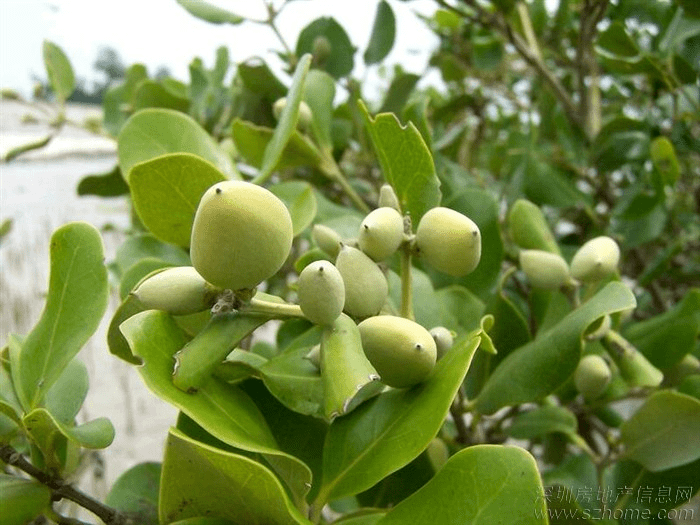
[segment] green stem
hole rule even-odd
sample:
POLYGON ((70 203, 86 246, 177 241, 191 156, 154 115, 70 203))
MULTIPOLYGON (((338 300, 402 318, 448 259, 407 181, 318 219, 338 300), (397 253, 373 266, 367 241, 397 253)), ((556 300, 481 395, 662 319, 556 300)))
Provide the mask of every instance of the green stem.
POLYGON ((263 314, 279 318, 293 317, 302 318, 306 318, 298 305, 289 303, 278 303, 264 300, 253 297, 248 304, 240 308, 239 311, 248 314, 263 314))
POLYGON ((401 305, 400 314, 401 316, 410 320, 415 320, 413 308, 412 277, 411 250, 409 245, 405 244, 402 249, 401 256, 401 305))

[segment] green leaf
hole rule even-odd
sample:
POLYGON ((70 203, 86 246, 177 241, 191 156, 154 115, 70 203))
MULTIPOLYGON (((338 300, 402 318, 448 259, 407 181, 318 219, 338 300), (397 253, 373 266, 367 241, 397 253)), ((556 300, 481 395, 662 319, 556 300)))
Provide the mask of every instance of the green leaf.
POLYGON ((680 176, 680 166, 673 145, 669 139, 663 136, 659 136, 652 141, 650 147, 651 158, 655 168, 662 176, 663 180, 666 185, 673 186, 678 180, 680 176))
MULTIPOLYGON (((687 40, 700 34, 700 20, 694 18, 686 17, 683 9, 676 9, 675 15, 669 24, 665 33, 658 44, 659 51, 664 54, 670 53, 679 48, 687 40)), ((697 7, 692 11, 697 12, 697 7)))
POLYGON ((328 74, 318 70, 311 70, 307 75, 304 86, 303 99, 309 106, 312 111, 312 118, 311 129, 316 142, 325 153, 330 154, 333 147, 331 135, 331 128, 333 120, 333 103, 335 96, 335 80, 328 74))
POLYGON ((700 441, 700 400, 687 395, 671 391, 661 391, 652 394, 638 410, 621 427, 621 441, 625 448, 624 456, 640 463, 649 471, 656 472, 680 466, 700 458, 700 449, 697 445, 700 441))
POLYGON ((517 415, 512 421, 511 425, 505 429, 506 434, 514 438, 531 440, 535 438, 541 437, 549 433, 557 432, 568 435, 575 435, 578 427, 576 416, 571 411, 564 407, 556 406, 542 406, 517 415))
POLYGON ((143 258, 159 259, 167 262, 174 266, 186 266, 191 264, 188 254, 182 248, 169 244, 164 243, 153 236, 149 234, 138 234, 129 237, 118 249, 115 258, 114 264, 119 275, 122 275, 143 258))
POLYGON ((639 53, 639 49, 626 30, 622 22, 614 20, 606 30, 599 33, 597 40, 597 46, 603 50, 611 54, 626 57, 636 57, 639 53))
POLYGON ((237 25, 243 22, 245 18, 202 0, 175 0, 179 4, 195 17, 214 24, 227 24, 237 25))
POLYGON ((18 374, 20 382, 15 384, 18 396, 27 411, 41 403, 46 393, 69 363, 96 329, 107 307, 108 295, 108 285, 101 238, 97 230, 87 223, 76 222, 68 224, 55 231, 51 238, 50 249, 51 266, 47 301, 41 318, 22 344, 18 374))
POLYGON ((130 112, 129 108, 132 104, 132 98, 135 91, 139 84, 149 77, 145 66, 141 64, 134 64, 127 69, 125 75, 125 79, 122 83, 108 89, 104 95, 103 101, 104 121, 104 127, 112 136, 116 137, 129 116, 130 112))
POLYGON ((161 108, 170 109, 185 113, 190 106, 190 99, 177 95, 167 89, 161 84, 153 80, 147 79, 140 83, 133 96, 133 109, 136 111, 146 108, 161 108))
POLYGON ((544 333, 540 332, 535 340, 513 352, 500 363, 489 378, 476 400, 476 409, 483 414, 491 414, 500 408, 541 399, 563 384, 573 373, 579 361, 582 348, 582 337, 585 331, 591 324, 604 315, 633 308, 637 304, 634 295, 623 283, 612 282, 602 289, 592 298, 544 333))
POLYGON ((79 196, 91 195, 103 197, 118 197, 129 193, 129 188, 122 175, 118 165, 116 165, 111 171, 101 174, 87 175, 80 181, 77 188, 77 192, 79 196))
POLYGON ((271 192, 281 199, 289 210, 292 219, 293 229, 293 235, 296 237, 311 225, 316 215, 317 209, 317 204, 313 188, 308 182, 295 180, 290 180, 272 186, 268 188, 271 192))
POLYGON ((259 94, 270 103, 274 102, 278 99, 284 96, 287 92, 286 86, 276 77, 267 64, 259 59, 253 59, 239 64, 237 72, 243 83, 251 92, 259 94))
POLYGON ((374 21, 370 38, 368 45, 363 56, 365 64, 369 65, 381 62, 389 53, 394 45, 396 28, 396 20, 392 8, 385 0, 381 0, 377 5, 374 21))
POLYGON ((364 353, 358 327, 352 319, 342 313, 333 325, 324 328, 321 344, 321 372, 324 388, 324 415, 329 421, 333 421, 336 417, 347 414, 368 398, 378 393, 385 386, 379 382, 379 375, 370 363, 364 353))
POLYGON ((503 59, 504 53, 504 44, 502 38, 491 32, 484 35, 474 35, 471 40, 472 48, 472 59, 474 67, 479 70, 490 71, 498 69, 503 59))
POLYGON ((416 84, 421 77, 415 74, 399 72, 394 76, 385 96, 381 107, 378 113, 390 113, 401 114, 416 84))
POLYGON ((175 429, 171 429, 166 443, 161 482, 159 513, 161 523, 169 523, 183 519, 203 516, 226 519, 234 523, 264 524, 268 525, 311 524, 300 513, 289 499, 283 486, 271 471, 259 463, 246 457, 221 450, 195 441, 175 429))
POLYGON ((311 64, 312 56, 307 54, 301 58, 296 68, 289 91, 286 98, 286 104, 279 118, 278 123, 272 136, 265 149, 263 156, 259 179, 266 180, 271 174, 277 165, 291 136, 295 132, 299 115, 299 107, 302 97, 305 80, 311 64))
POLYGON ((445 525, 481 525, 503 523, 523 525, 548 523, 543 489, 536 462, 528 452, 520 448, 495 445, 476 445, 465 449, 452 456, 435 477, 415 493, 392 509, 376 524, 381 525, 401 524, 430 525, 436 524, 445 525))
POLYGON ((416 127, 410 121, 407 126, 402 126, 394 114, 379 114, 372 118, 364 104, 360 101, 360 108, 364 118, 367 131, 371 138, 385 181, 392 186, 399 200, 403 212, 410 215, 415 229, 422 215, 428 210, 439 205, 441 197, 439 186, 440 182, 436 174, 432 156, 416 127))
POLYGON ((153 108, 139 111, 130 117, 120 130, 118 138, 118 151, 119 165, 126 182, 130 181, 132 168, 137 164, 170 153, 190 153, 198 156, 212 164, 227 177, 237 179, 239 176, 230 158, 206 131, 190 117, 184 114, 170 109, 153 108))
POLYGON ((131 168, 129 179, 134 207, 144 226, 160 240, 180 246, 189 247, 194 216, 201 197, 211 185, 226 179, 215 166, 198 156, 188 153, 170 153, 136 164, 131 168))
POLYGON ((50 505, 52 492, 48 487, 37 481, 21 478, 0 473, 0 498, 3 508, 3 515, 0 519, 0 525, 23 525, 29 523, 40 515, 50 505))
POLYGON ((87 395, 89 384, 88 374, 86 366, 79 359, 72 359, 65 368, 62 373, 47 393, 45 407, 56 420, 69 425, 73 423, 87 395))
POLYGON ((21 155, 27 152, 42 148, 48 144, 52 140, 54 136, 53 134, 49 134, 44 137, 40 139, 26 143, 11 149, 5 153, 1 160, 8 162, 21 155))
POLYGON ((354 65, 353 57, 355 49, 343 27, 334 19, 330 17, 322 17, 313 21, 304 28, 299 35, 296 46, 295 54, 300 57, 307 53, 313 53, 315 40, 319 37, 325 37, 330 44, 331 52, 322 62, 314 65, 325 71, 337 79, 350 74, 354 65))
POLYGON ((136 297, 129 294, 119 306, 111 319, 107 334, 107 342, 110 353, 129 363, 136 365, 142 364, 141 360, 132 353, 130 346, 120 329, 120 325, 129 318, 138 313, 144 311, 144 307, 136 297))
POLYGON ((161 469, 161 463, 146 462, 135 465, 119 476, 112 486, 104 501, 106 505, 130 516, 141 525, 158 525, 158 505, 161 469))
POLYGON ((437 363, 431 376, 424 382, 409 389, 393 389, 366 402, 346 416, 336 419, 330 427, 323 452, 323 475, 322 484, 317 501, 323 502, 363 491, 416 458, 436 435, 463 380, 479 342, 479 337, 464 337, 437 363))
POLYGON ((66 100, 73 92, 75 88, 75 78, 73 70, 69 60, 61 48, 57 45, 49 41, 45 40, 43 43, 43 57, 45 66, 50 84, 60 104, 64 104, 66 100))
POLYGON ((146 257, 133 264, 122 276, 120 281, 119 290, 120 298, 124 301, 136 285, 147 275, 157 270, 174 266, 170 263, 157 258, 146 257))

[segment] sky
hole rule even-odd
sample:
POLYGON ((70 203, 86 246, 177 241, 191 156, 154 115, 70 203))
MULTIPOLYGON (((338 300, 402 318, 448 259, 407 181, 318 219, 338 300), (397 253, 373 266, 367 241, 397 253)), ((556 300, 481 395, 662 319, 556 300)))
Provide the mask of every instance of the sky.
MULTIPOLYGON (((59 45, 70 59, 77 78, 86 78, 88 87, 101 79, 92 69, 100 47, 107 46, 116 49, 125 65, 140 62, 146 65, 151 75, 161 66, 166 66, 174 77, 188 82, 188 63, 198 55, 209 68, 213 64, 216 47, 227 45, 232 62, 241 62, 253 56, 263 56, 276 71, 280 71, 280 62, 271 51, 281 49, 279 42, 268 27, 248 22, 238 25, 213 25, 193 17, 173 0, 0 0, 0 87, 16 89, 26 96, 31 95, 32 75, 45 78, 41 47, 45 38, 59 45)), ((333 16, 347 31, 352 42, 360 48, 355 57, 357 77, 376 75, 376 66, 366 72, 362 67, 362 52, 369 41, 377 0, 295 0, 285 7, 278 19, 279 30, 293 49, 298 35, 304 25, 321 16, 333 16)), ((402 64, 407 71, 421 73, 425 70, 430 52, 436 47, 437 39, 415 15, 414 10, 430 16, 436 8, 432 0, 415 0, 411 2, 389 1, 397 17, 397 34, 394 48, 382 65, 402 64)), ((263 0, 208 0, 240 15, 262 19, 266 16, 263 0)), ((274 5, 280 5, 281 0, 275 0, 274 5)), ((280 73, 282 81, 289 81, 280 73)))

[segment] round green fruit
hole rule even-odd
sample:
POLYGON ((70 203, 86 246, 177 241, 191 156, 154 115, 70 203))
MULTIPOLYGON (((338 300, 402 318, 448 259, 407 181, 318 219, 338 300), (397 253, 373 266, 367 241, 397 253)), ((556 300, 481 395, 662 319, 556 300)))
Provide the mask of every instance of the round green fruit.
POLYGON ((404 227, 403 218, 398 211, 390 207, 381 207, 372 211, 365 217, 360 226, 358 237, 358 245, 362 251, 375 261, 383 261, 395 253, 403 240, 404 227))
POLYGON ((418 225, 415 238, 415 244, 419 255, 425 259, 428 264, 437 270, 452 276, 463 276, 473 271, 479 263, 481 252, 481 237, 479 228, 471 219, 456 211, 448 208, 436 207, 424 214, 418 225))
MULTIPOLYGON (((297 127, 301 130, 306 130, 310 125, 313 118, 311 109, 307 103, 304 100, 300 101, 297 122, 297 127)), ((287 104, 286 96, 277 100, 273 105, 273 114, 276 119, 279 120, 283 111, 287 104)))
POLYGON ((566 262, 560 255, 541 250, 532 250, 520 250, 519 255, 520 266, 533 287, 545 289, 556 289, 570 281, 569 268, 566 262))
POLYGON ((331 325, 342 312, 345 302, 345 288, 342 276, 336 267, 328 261, 320 260, 311 263, 302 270, 298 282, 298 292, 299 306, 306 317, 315 324, 322 325, 331 325))
POLYGON ((601 236, 590 240, 583 245, 575 254, 571 262, 571 275, 576 279, 584 283, 596 282, 601 280, 615 272, 620 258, 620 250, 618 245, 612 238, 605 236, 601 236))
POLYGON ((216 184, 207 190, 201 200, 195 215, 192 231, 190 256, 194 267, 205 280, 221 288, 235 290, 254 288, 261 282, 275 274, 283 265, 290 252, 293 236, 292 222, 289 212, 283 202, 268 190, 252 183, 240 181, 224 181, 216 184))
POLYGON ((162 310, 175 315, 188 315, 206 310, 212 306, 215 300, 218 290, 204 280, 194 267, 176 267, 158 271, 144 278, 131 292, 146 309, 162 310))
POLYGON ((574 382, 577 389, 587 400, 592 400, 601 396, 604 392, 611 380, 612 374, 607 362, 600 356, 595 354, 591 354, 583 357, 580 361, 574 373, 574 382))
POLYGON ((441 359, 454 344, 454 337, 453 332, 446 328, 441 326, 432 328, 429 332, 435 341, 437 352, 437 360, 441 359))
POLYGON ((433 369, 436 361, 437 351, 435 342, 429 332, 419 324, 405 318, 387 315, 381 315, 367 318, 358 325, 365 354, 380 376, 383 383, 396 388, 406 388, 419 383, 426 379, 433 369))
POLYGON ((393 188, 390 184, 385 184, 381 185, 378 201, 379 207, 390 207, 395 209, 400 212, 401 210, 400 204, 397 196, 393 188))
POLYGON ((364 318, 378 314, 385 303, 388 296, 388 284, 385 276, 376 263, 360 250, 346 245, 341 250, 336 260, 336 266, 342 277, 345 287, 345 302, 344 311, 351 316, 358 318, 364 318))

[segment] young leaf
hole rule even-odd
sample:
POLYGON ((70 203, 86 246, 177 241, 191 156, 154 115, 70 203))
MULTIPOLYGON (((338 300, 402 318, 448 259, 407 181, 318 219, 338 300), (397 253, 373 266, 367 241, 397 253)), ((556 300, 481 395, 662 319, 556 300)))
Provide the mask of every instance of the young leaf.
POLYGON ((92 195, 103 197, 118 197, 129 193, 129 188, 122 175, 118 165, 116 165, 111 171, 100 174, 87 175, 80 181, 77 188, 77 192, 79 196, 92 195))
POLYGON ((237 25, 243 22, 245 18, 202 0, 176 0, 179 4, 195 17, 214 24, 227 24, 237 25))
POLYGON ((50 505, 52 493, 50 488, 36 481, 0 473, 0 498, 5 516, 2 520, 3 525, 16 525, 29 523, 41 515, 45 508, 50 505))
POLYGON ((562 433, 568 435, 575 435, 578 427, 576 416, 565 407, 555 406, 543 406, 517 415, 513 420, 510 426, 505 429, 506 434, 517 439, 525 439, 529 440, 543 436, 549 433, 556 432, 562 433))
POLYGON ((588 326, 603 315, 633 308, 636 304, 635 298, 629 288, 618 282, 612 282, 596 294, 593 298, 571 313, 553 327, 526 345, 513 352, 501 362, 489 378, 476 400, 476 407, 482 414, 491 414, 502 407, 538 400, 549 394, 564 383, 574 371, 579 361, 582 348, 582 336, 588 326))
POLYGON ((543 487, 535 460, 528 452, 520 448, 495 445, 475 445, 459 452, 450 458, 433 479, 411 496, 389 511, 376 525, 402 525, 408 523, 419 525, 462 525, 466 523, 473 525, 484 525, 496 523, 509 523, 521 525, 548 524, 543 487))
POLYGON ((351 73, 354 66, 353 54, 356 50, 342 26, 334 19, 330 17, 321 17, 308 24, 299 34, 295 51, 296 56, 301 56, 306 53, 313 53, 318 38, 325 38, 330 47, 330 54, 322 59, 314 57, 317 61, 314 65, 325 71, 337 79, 345 76, 351 73))
POLYGON ((201 197, 210 186, 225 179, 221 172, 213 165, 200 157, 189 153, 170 153, 136 164, 131 169, 129 179, 134 207, 145 227, 156 237, 163 241, 184 247, 189 247, 194 216, 201 197))
POLYGON ((76 358, 69 362, 57 380, 47 393, 45 407, 56 420, 68 425, 73 424, 75 418, 80 410, 87 395, 88 389, 88 374, 86 366, 81 361, 76 358))
POLYGON ((321 71, 313 69, 308 73, 304 87, 303 99, 309 106, 312 111, 312 121, 311 128, 315 139, 317 143, 326 154, 331 154, 333 145, 331 135, 331 130, 333 118, 333 103, 335 96, 335 80, 329 75, 321 71))
POLYGON ((138 464, 126 471, 117 478, 105 499, 105 504, 123 513, 129 514, 136 521, 145 525, 158 524, 158 505, 161 470, 161 463, 146 462, 138 464))
POLYGON ((381 62, 390 52, 394 44, 396 28, 395 27, 396 22, 392 8, 385 0, 381 0, 377 5, 372 31, 368 45, 363 56, 365 64, 369 65, 381 62))
POLYGON ((73 70, 69 60, 61 48, 57 45, 49 41, 44 41, 43 46, 43 54, 44 62, 50 84, 60 104, 64 104, 66 100, 73 92, 75 88, 75 78, 73 70))
POLYGON ((108 297, 108 285, 101 238, 97 230, 89 224, 77 222, 66 225, 55 231, 51 238, 50 251, 51 267, 47 302, 41 318, 22 344, 17 371, 20 382, 15 384, 17 394, 26 410, 36 407, 41 403, 46 393, 66 367, 96 329, 106 309, 108 297))
MULTIPOLYGON (((378 113, 388 113, 401 114, 413 90, 420 79, 419 75, 409 73, 399 72, 393 78, 384 98, 383 102, 378 113)), ((425 138, 422 133, 421 138, 425 138)))
POLYGON ((1 160, 8 162, 21 155, 27 152, 42 148, 48 144, 53 138, 55 134, 49 134, 44 137, 40 139, 26 143, 11 149, 5 153, 1 160))
POLYGON ((640 463, 649 471, 656 472, 680 466, 700 458, 700 400, 687 395, 671 391, 660 391, 651 395, 633 416, 621 426, 621 441, 625 447, 625 456, 640 463))
POLYGON ((384 178, 393 188, 400 202, 403 212, 410 215, 415 229, 423 214, 428 210, 439 205, 441 197, 439 186, 440 182, 436 174, 432 156, 416 127, 411 123, 403 127, 394 114, 379 114, 372 118, 364 104, 360 101, 360 108, 365 121, 365 126, 371 138, 384 178))

